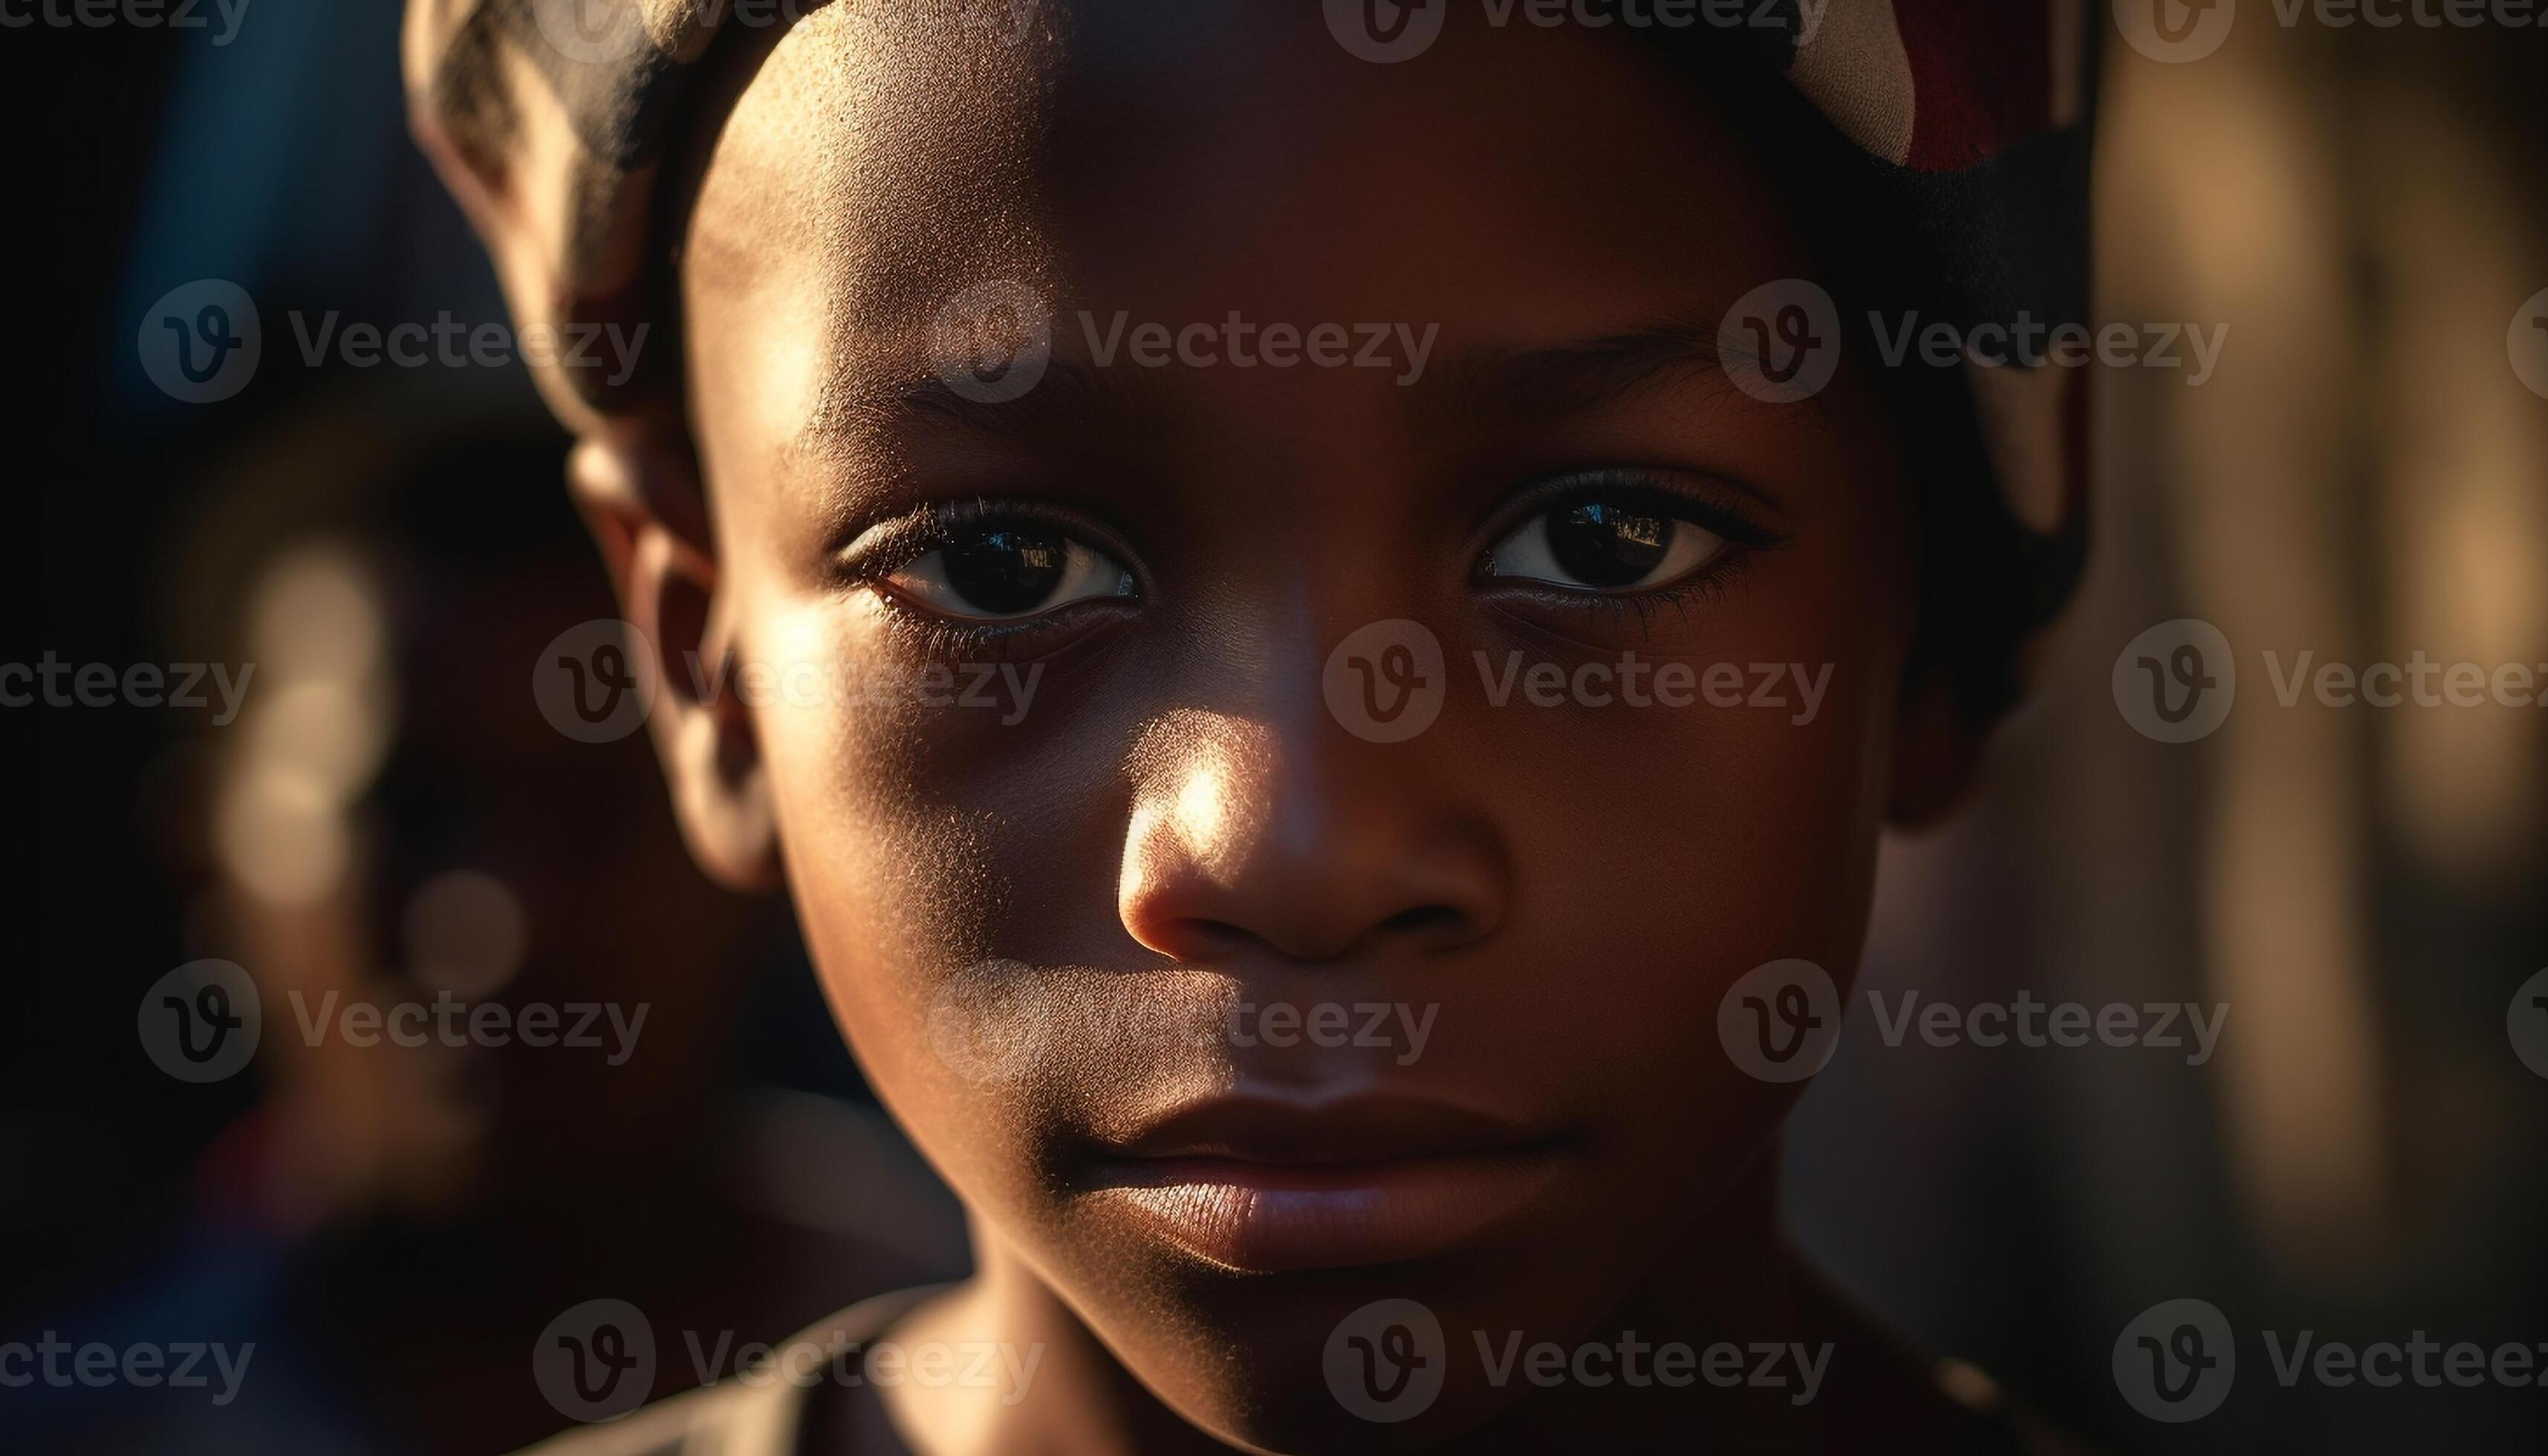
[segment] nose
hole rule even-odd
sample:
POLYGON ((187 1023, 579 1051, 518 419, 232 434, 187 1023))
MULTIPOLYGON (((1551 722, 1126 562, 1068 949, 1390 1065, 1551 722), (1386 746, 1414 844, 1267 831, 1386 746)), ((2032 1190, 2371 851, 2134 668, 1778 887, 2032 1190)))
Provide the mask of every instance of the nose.
POLYGON ((1135 794, 1118 888, 1120 920, 1140 945, 1182 960, 1208 960, 1262 947, 1300 962, 1333 960, 1393 948, 1423 953, 1452 949, 1488 936, 1503 916, 1509 893, 1505 861, 1485 823, 1463 813, 1418 772, 1411 745, 1367 745, 1322 722, 1289 734, 1221 713, 1182 709, 1150 724, 1128 762, 1135 794))

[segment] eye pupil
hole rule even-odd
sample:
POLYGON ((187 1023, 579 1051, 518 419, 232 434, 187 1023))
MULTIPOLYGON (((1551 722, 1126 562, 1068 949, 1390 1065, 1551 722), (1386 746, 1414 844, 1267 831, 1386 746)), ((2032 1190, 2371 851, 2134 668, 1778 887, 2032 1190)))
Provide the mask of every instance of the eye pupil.
POLYGON ((1603 588, 1623 587, 1641 581, 1663 563, 1671 547, 1676 523, 1672 518, 1629 511, 1607 503, 1588 502, 1552 509, 1545 518, 1546 537, 1552 556, 1565 571, 1588 585, 1603 588))
POLYGON ((988 614, 1014 614, 1032 610, 1051 596, 1067 569, 1068 543, 1060 534, 1004 528, 977 532, 941 548, 948 585, 969 605, 988 614))

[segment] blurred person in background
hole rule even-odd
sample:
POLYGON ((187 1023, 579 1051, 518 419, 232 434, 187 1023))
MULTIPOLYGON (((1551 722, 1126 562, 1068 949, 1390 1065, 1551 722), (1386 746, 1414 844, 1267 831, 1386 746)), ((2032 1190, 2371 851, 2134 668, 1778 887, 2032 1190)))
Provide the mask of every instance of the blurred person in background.
POLYGON ((263 1002, 259 1102, 221 1135, 196 1171, 201 1212, 175 1265, 91 1307, 142 1324, 173 1314, 224 1324, 256 1348, 243 1400, 126 1416, 81 1392, 11 1393, 11 1424, 22 1438, 90 1450, 476 1452, 515 1445, 554 1425, 558 1414, 521 1376, 525 1328, 594 1297, 624 1300, 682 1328, 732 1330, 738 1345, 776 1337, 830 1307, 839 1284, 881 1289, 961 1269, 961 1230, 944 1195, 887 1125, 835 1096, 777 1089, 794 1021, 821 1009, 770 987, 793 968, 775 907, 718 892, 698 875, 661 802, 621 791, 644 755, 573 740, 544 722, 518 675, 487 664, 535 662, 554 621, 609 607, 550 479, 554 456, 463 408, 395 431, 360 394, 251 443, 219 474, 190 533, 171 638, 209 661, 256 662, 261 684, 232 733, 167 761, 156 784, 180 874, 200 886, 189 917, 192 953, 254 966, 263 1002), (340 1020, 363 1007, 423 1009, 381 1036, 340 1020), (465 1032, 472 1011, 506 1008, 500 1038, 465 1032))

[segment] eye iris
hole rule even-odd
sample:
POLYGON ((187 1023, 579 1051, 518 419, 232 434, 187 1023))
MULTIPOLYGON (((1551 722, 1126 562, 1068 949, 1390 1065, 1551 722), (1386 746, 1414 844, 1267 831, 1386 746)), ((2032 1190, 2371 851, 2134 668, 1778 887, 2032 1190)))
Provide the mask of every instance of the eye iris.
POLYGON ((968 604, 987 613, 1008 614, 1030 611, 1050 597, 1061 580, 1067 564, 1067 541, 1060 535, 1005 528, 980 532, 943 547, 943 560, 949 586, 968 604))
POLYGON ((1552 509, 1546 517, 1546 534, 1552 556, 1566 572, 1590 586, 1618 587, 1632 584, 1651 574, 1667 557, 1676 523, 1671 518, 1632 512, 1605 503, 1588 503, 1552 509))

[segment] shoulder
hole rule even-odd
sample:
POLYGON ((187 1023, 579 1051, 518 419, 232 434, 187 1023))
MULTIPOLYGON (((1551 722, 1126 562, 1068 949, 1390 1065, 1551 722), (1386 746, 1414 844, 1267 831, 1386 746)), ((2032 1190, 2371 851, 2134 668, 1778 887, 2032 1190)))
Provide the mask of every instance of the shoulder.
MULTIPOLYGON (((519 1456, 793 1456, 809 1389, 766 1365, 759 1370, 657 1403, 610 1421, 575 1428, 525 1449, 519 1456)), ((877 1338, 897 1318, 940 1291, 937 1285, 883 1294, 847 1308, 779 1343, 773 1363, 811 1368, 877 1338), (820 1354, 813 1360, 800 1353, 810 1346, 820 1354)))

